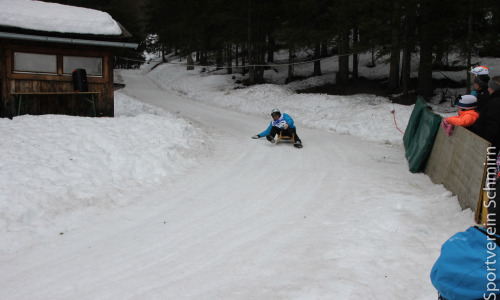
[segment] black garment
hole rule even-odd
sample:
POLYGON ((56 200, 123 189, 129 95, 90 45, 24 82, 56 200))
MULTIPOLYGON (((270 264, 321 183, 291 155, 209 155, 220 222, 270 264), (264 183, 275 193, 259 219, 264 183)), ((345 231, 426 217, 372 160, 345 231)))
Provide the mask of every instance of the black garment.
POLYGON ((282 135, 288 136, 292 136, 292 132, 294 134, 295 138, 295 142, 300 141, 301 141, 296 132, 296 128, 290 128, 284 129, 274 126, 271 128, 270 135, 273 139, 279 132, 282 132, 282 135))
POLYGON ((476 109, 476 111, 480 113, 481 111, 485 106, 489 100, 490 98, 490 92, 489 94, 488 88, 482 88, 484 89, 477 90, 477 96, 478 106, 476 109))
POLYGON ((479 117, 476 121, 470 128, 470 130, 483 138, 487 140, 491 143, 493 147, 496 147, 496 152, 498 152, 498 148, 500 145, 500 91, 496 91, 496 92, 490 95, 490 98, 479 113, 479 117))

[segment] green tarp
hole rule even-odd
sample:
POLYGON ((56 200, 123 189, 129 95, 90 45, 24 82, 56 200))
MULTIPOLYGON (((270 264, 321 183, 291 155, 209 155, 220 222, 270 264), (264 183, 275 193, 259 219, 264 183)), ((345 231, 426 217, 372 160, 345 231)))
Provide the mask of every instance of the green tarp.
POLYGON ((435 138, 441 122, 442 117, 428 110, 426 102, 422 98, 418 98, 411 116, 403 139, 406 152, 406 157, 408 161, 410 172, 414 173, 423 171, 425 164, 433 146, 435 138))
POLYGON ((422 112, 427 106, 426 102, 420 97, 417 100, 411 115, 407 126, 403 138, 405 149, 408 149, 412 140, 414 137, 418 127, 420 120, 422 112))

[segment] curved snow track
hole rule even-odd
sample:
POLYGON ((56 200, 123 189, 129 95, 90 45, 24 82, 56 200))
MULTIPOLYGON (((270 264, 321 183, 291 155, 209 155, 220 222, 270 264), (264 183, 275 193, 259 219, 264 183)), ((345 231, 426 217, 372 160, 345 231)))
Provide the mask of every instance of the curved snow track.
POLYGON ((136 71, 123 74, 126 85, 124 92, 142 101, 165 108, 206 128, 214 139, 213 153, 165 189, 134 197, 144 197, 144 203, 92 219, 84 233, 65 237, 64 241, 26 250, 18 259, 3 263, 3 271, 12 274, 9 281, 3 283, 0 293, 1 299, 41 299, 385 299, 428 299, 437 296, 427 276, 442 243, 449 233, 428 226, 426 220, 440 218, 440 211, 451 203, 438 204, 439 196, 448 193, 440 186, 433 185, 424 174, 409 174, 402 147, 376 144, 347 136, 299 127, 298 132, 304 144, 304 149, 296 149, 290 144, 273 145, 264 139, 254 140, 249 138, 267 127, 269 120, 224 110, 187 99, 161 89, 136 71), (41 252, 46 254, 46 260, 34 262, 41 252), (81 236, 91 236, 96 232, 94 240, 82 240, 81 236), (28 286, 20 286, 24 282, 33 282, 28 286))

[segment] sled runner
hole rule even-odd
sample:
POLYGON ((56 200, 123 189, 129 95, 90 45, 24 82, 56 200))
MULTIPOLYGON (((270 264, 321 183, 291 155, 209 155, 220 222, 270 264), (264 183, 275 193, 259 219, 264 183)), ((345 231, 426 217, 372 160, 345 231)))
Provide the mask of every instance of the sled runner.
POLYGON ((292 136, 290 136, 282 135, 282 132, 280 132, 276 142, 276 144, 280 143, 281 140, 288 141, 292 141, 290 142, 295 143, 295 137, 293 133, 292 132, 292 136))
POLYGON ((295 134, 293 133, 292 132, 292 136, 283 135, 281 131, 277 139, 276 144, 276 145, 280 143, 280 141, 285 141, 293 143, 294 147, 298 148, 302 148, 302 145, 300 141, 296 141, 295 138, 295 134))

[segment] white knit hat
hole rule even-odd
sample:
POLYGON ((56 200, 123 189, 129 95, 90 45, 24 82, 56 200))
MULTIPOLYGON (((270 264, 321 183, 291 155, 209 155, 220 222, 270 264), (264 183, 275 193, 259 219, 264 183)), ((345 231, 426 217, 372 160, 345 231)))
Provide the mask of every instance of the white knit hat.
POLYGON ((476 75, 488 75, 489 73, 489 71, 487 67, 483 66, 476 66, 478 67, 474 67, 469 70, 469 73, 476 75))
POLYGON ((471 95, 462 95, 460 100, 458 101, 457 106, 463 109, 472 109, 477 108, 477 99, 475 96, 471 95))

